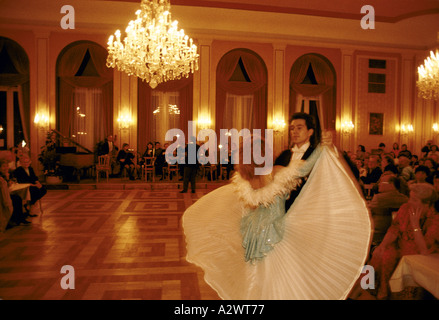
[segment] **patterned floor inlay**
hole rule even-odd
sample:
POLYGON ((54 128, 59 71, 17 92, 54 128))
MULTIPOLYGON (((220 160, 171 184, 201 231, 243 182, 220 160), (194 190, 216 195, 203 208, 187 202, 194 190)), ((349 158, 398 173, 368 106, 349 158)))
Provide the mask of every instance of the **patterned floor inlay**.
POLYGON ((118 299, 171 300, 215 300, 220 298, 204 281, 201 269, 185 261, 186 252, 184 235, 181 225, 181 217, 186 208, 212 189, 198 189, 195 194, 180 194, 178 189, 166 190, 49 190, 47 195, 43 198, 43 215, 37 211, 38 216, 30 219, 32 225, 14 227, 0 235, 0 299, 9 300, 33 299, 37 300, 52 299, 58 300, 67 299, 77 300, 100 299, 110 300, 118 299), (74 273, 61 271, 62 266, 72 266, 74 273), (62 288, 62 283, 70 285, 74 284, 74 288, 62 288), (73 280, 67 280, 71 275, 73 280))

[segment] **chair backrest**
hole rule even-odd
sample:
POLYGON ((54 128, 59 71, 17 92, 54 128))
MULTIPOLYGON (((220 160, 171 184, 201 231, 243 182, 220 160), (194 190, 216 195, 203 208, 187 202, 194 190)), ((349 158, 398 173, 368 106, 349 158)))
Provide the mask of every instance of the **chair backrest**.
POLYGON ((110 163, 110 157, 107 155, 100 155, 102 156, 98 156, 98 165, 101 167, 108 167, 110 163))
POLYGON ((144 157, 145 162, 145 166, 148 167, 153 167, 155 163, 155 159, 157 158, 154 157, 144 157))

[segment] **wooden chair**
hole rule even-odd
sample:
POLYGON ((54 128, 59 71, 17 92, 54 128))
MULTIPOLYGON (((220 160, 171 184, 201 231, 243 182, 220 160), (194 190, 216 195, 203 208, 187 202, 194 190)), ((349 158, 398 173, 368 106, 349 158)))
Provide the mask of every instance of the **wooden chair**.
POLYGON ((203 165, 203 180, 205 180, 206 174, 210 173, 210 176, 212 182, 213 180, 214 171, 218 170, 217 169, 216 165, 212 164, 205 164, 207 165, 203 165))
POLYGON ((96 179, 98 183, 99 181, 99 176, 102 171, 106 173, 106 177, 107 181, 108 182, 111 169, 110 162, 110 157, 107 155, 100 155, 102 156, 98 156, 98 162, 95 167, 96 169, 96 179))
POLYGON ((155 162, 156 158, 154 157, 144 157, 145 162, 143 168, 143 176, 146 182, 147 180, 148 182, 148 175, 151 174, 152 180, 152 182, 154 182, 155 172, 155 162))
POLYGON ((227 178, 227 167, 223 166, 221 166, 220 173, 222 180, 226 180, 227 178))
POLYGON ((177 182, 179 178, 179 170, 178 165, 177 163, 173 165, 169 164, 165 168, 164 166, 164 170, 166 168, 167 173, 168 177, 168 180, 171 180, 171 173, 174 172, 177 178, 177 182))

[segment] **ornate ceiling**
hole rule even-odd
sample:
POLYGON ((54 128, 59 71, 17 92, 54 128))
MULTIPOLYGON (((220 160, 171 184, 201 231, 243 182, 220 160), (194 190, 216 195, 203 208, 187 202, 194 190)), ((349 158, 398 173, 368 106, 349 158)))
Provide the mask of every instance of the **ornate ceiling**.
MULTIPOLYGON (((376 21, 385 22, 395 22, 412 17, 437 13, 439 13, 439 0, 369 0, 365 1, 349 0, 278 0, 178 0, 171 0, 171 5, 234 9, 253 11, 271 12, 306 15, 348 19, 358 19, 362 17, 361 8, 365 5, 373 6, 376 17, 376 21)), ((140 2, 140 0, 112 0, 123 2, 140 2)), ((98 1, 111 1, 109 0, 95 0, 98 1)))

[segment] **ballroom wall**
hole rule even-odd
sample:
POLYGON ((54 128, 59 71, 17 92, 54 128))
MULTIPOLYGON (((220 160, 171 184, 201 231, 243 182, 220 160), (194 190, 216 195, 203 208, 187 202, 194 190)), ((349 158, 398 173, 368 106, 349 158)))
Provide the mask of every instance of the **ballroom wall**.
MULTIPOLYGON (((198 21, 188 19, 197 13, 198 8, 193 8, 193 12, 187 13, 189 7, 181 8, 177 7, 172 18, 177 19, 179 12, 182 16, 181 24, 188 23, 187 32, 198 44, 200 57, 199 70, 194 74, 193 97, 193 121, 207 117, 214 125, 215 119, 216 70, 219 60, 228 52, 237 48, 244 48, 253 51, 264 61, 268 73, 267 112, 267 128, 272 128, 273 119, 282 119, 287 122, 289 117, 289 85, 291 68, 296 60, 303 55, 313 53, 325 58, 335 71, 335 124, 334 141, 341 149, 355 151, 357 144, 364 144, 368 150, 378 147, 379 142, 384 142, 389 149, 394 142, 405 143, 417 154, 428 139, 433 139, 439 144, 439 139, 432 129, 432 124, 439 120, 438 102, 424 100, 417 97, 416 84, 416 68, 436 45, 423 46, 404 43, 399 44, 365 41, 370 36, 348 41, 341 35, 339 39, 312 38, 311 31, 304 31, 306 38, 288 37, 275 26, 275 20, 272 16, 273 28, 264 33, 252 32, 249 24, 258 24, 259 13, 255 18, 253 13, 247 16, 245 11, 239 12, 247 19, 236 24, 236 29, 216 21, 205 30, 205 18, 198 21), (383 59, 387 61, 385 94, 371 94, 367 92, 368 59, 383 59), (384 113, 384 135, 369 135, 369 113, 384 113), (355 126, 351 134, 341 134, 341 124, 345 121, 352 121, 355 126), (414 124, 414 134, 402 135, 400 125, 408 123, 414 124)), ((60 11, 56 17, 53 13, 44 24, 44 16, 37 22, 27 22, 23 24, 12 24, 0 23, 0 36, 15 40, 28 55, 30 64, 30 103, 31 135, 29 142, 34 163, 44 140, 44 129, 40 129, 32 123, 36 113, 49 115, 51 128, 56 128, 56 61, 61 51, 68 45, 76 41, 84 40, 93 41, 105 48, 108 36, 127 19, 119 18, 114 27, 107 21, 95 28, 91 23, 93 14, 84 21, 79 19, 76 30, 64 30, 59 27, 60 11)), ((115 120, 112 131, 120 136, 120 143, 125 142, 137 147, 137 79, 114 70, 114 119, 126 114, 130 115, 134 121, 129 130, 121 130, 115 120)), ((275 136, 275 154, 288 146, 288 133, 286 129, 275 136)), ((356 27, 351 38, 363 33, 356 27)), ((112 10, 108 15, 115 16, 112 10)), ((322 20, 327 26, 328 20, 322 20)), ((107 19, 99 17, 98 21, 107 19)), ((101 13, 105 15, 105 7, 101 13)))

